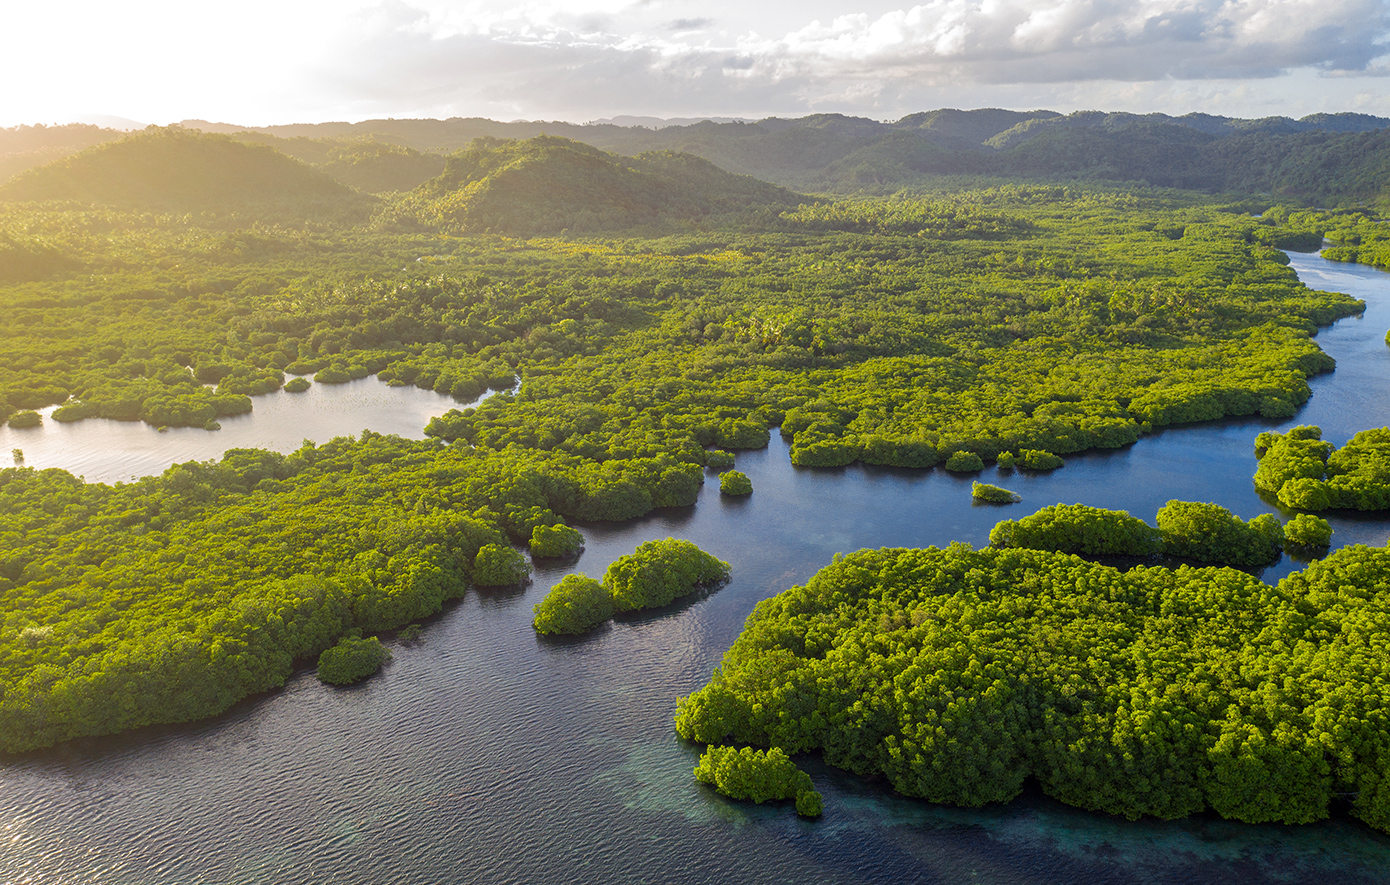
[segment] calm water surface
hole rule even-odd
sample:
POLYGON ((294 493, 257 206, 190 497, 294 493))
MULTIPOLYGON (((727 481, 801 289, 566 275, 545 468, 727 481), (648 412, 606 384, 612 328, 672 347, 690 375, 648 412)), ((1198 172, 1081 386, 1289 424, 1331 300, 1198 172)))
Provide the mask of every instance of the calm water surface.
POLYGON ((174 427, 162 432, 146 423, 93 419, 65 425, 47 418, 56 406, 40 410, 45 417, 42 427, 18 429, 0 426, 0 467, 14 464, 13 448, 22 450, 24 466, 39 468, 60 467, 94 482, 116 482, 162 472, 175 463, 219 458, 224 451, 235 448, 260 448, 288 454, 308 439, 321 444, 337 436, 358 434, 364 429, 421 439, 428 420, 461 405, 449 397, 408 386, 392 388, 374 376, 334 385, 316 384, 302 393, 277 392, 253 398, 252 413, 220 419, 220 431, 174 427))
MULTIPOLYGON (((834 471, 794 470, 777 435, 767 450, 737 456, 756 489, 750 499, 725 502, 709 482, 696 506, 619 526, 584 526, 588 549, 573 566, 540 568, 531 587, 508 593, 474 593, 430 622, 417 644, 394 644, 395 659, 376 679, 347 690, 325 687, 303 670, 284 690, 246 702, 215 721, 85 741, 10 760, 0 771, 0 883, 570 883, 574 882, 1113 883, 1383 883, 1390 874, 1390 839, 1346 819, 1301 827, 1247 826, 1205 816, 1178 822, 1130 822, 1071 809, 1035 794, 1003 807, 968 812, 895 797, 877 785, 807 761, 827 806, 821 822, 801 822, 789 808, 756 808, 725 801, 692 781, 697 749, 680 743, 670 727, 675 698, 702 685, 756 602, 808 577, 838 552, 866 546, 983 543, 993 522, 1063 501, 1122 508, 1149 519, 1168 498, 1217 501, 1246 517, 1272 510, 1251 488, 1253 436, 1262 429, 1317 422, 1338 445, 1359 428, 1386 425, 1390 394, 1390 276, 1295 254, 1293 262, 1307 283, 1368 299, 1367 314, 1323 331, 1318 340, 1339 362, 1338 372, 1314 381, 1315 396, 1292 422, 1236 421, 1156 434, 1123 451, 1072 458, 1053 474, 984 475, 1023 494, 1024 503, 1004 510, 970 505, 969 478, 858 467, 834 471), (610 562, 645 540, 670 535, 689 538, 734 565, 734 582, 707 598, 615 623, 580 641, 541 641, 530 628, 530 609, 568 569, 599 577, 610 562)), ((358 409, 359 425, 330 428, 328 437, 366 426, 416 435, 435 405, 417 414, 377 422, 375 406, 358 409)), ((1336 542, 1385 543, 1390 521, 1338 518, 1336 542)), ((287 448, 312 435, 298 411, 290 412, 287 448)), ((1264 572, 1271 581, 1298 565, 1282 562, 1264 572)), ((258 399, 254 421, 273 414, 258 399)), ((119 461, 122 475, 143 470, 119 461)))

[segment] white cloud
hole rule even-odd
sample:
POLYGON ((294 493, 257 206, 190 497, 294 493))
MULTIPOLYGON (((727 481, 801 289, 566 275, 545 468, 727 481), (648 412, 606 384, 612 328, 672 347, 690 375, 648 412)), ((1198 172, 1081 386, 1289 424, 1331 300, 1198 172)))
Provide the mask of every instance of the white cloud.
POLYGON ((936 0, 906 7, 886 0, 860 0, 847 15, 843 0, 803 0, 795 6, 749 4, 743 0, 331 0, 243 0, 234 6, 151 0, 70 0, 65 5, 12 4, 0 12, 0 32, 27 35, 0 58, 0 75, 12 84, 4 109, 11 122, 84 112, 104 112, 153 121, 199 116, 251 123, 374 116, 477 115, 581 120, 618 114, 757 116, 831 110, 885 117, 938 106, 1091 107, 1180 111, 1221 106, 1220 112, 1247 115, 1241 107, 1386 108, 1376 82, 1389 71, 1390 3, 1378 0, 936 0))

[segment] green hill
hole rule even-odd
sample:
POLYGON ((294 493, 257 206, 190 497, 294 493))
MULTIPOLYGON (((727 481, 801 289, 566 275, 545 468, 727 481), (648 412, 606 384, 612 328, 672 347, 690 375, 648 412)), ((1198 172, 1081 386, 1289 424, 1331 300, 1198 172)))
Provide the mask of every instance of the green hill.
POLYGON ((210 135, 171 127, 151 128, 115 141, 98 145, 39 168, 31 169, 0 187, 0 200, 19 201, 69 200, 110 205, 125 209, 173 212, 234 212, 306 217, 363 208, 366 199, 339 182, 269 147, 247 144, 223 135, 210 135))
MULTIPOLYGON (((891 123, 837 114, 817 114, 795 119, 769 118, 755 122, 701 122, 660 127, 530 122, 501 123, 477 118, 438 120, 378 120, 264 128, 257 131, 297 141, 304 137, 369 139, 426 151, 455 150, 478 138, 530 138, 543 132, 564 136, 605 151, 635 156, 648 151, 678 151, 707 159, 725 171, 752 176, 797 190, 846 192, 929 185, 932 176, 963 175, 1029 179, 1131 181, 1216 192, 1266 194, 1322 205, 1390 201, 1385 172, 1390 166, 1390 119, 1354 113, 1248 119, 1193 113, 1182 115, 1122 113, 942 109, 913 114, 891 123)), ((407 167, 405 155, 372 161, 407 167)), ((236 129, 191 120, 190 125, 229 130, 236 129)))
POLYGON ((693 221, 708 217, 795 206, 801 198, 777 186, 723 171, 710 162, 691 155, 666 151, 624 158, 565 138, 541 136, 523 141, 478 140, 472 148, 449 157, 443 173, 416 189, 407 204, 423 221, 463 232, 492 231, 519 235, 624 229, 693 221))

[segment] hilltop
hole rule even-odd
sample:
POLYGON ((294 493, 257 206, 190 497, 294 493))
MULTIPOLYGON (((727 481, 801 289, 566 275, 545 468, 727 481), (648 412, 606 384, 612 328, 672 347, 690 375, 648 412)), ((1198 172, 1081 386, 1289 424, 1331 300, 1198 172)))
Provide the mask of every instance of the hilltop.
MULTIPOLYGON (((588 124, 535 121, 498 122, 481 118, 417 119, 286 125, 254 128, 196 120, 185 121, 183 127, 272 148, 309 165, 338 182, 369 193, 405 192, 442 174, 444 155, 498 139, 559 138, 630 158, 670 151, 702 158, 726 172, 809 192, 890 192, 906 187, 930 187, 943 176, 1063 181, 1098 180, 1226 193, 1266 194, 1280 200, 1332 206, 1390 202, 1390 119, 1355 113, 1245 119, 1194 113, 1183 115, 988 109, 935 109, 888 122, 838 114, 745 121, 661 121, 631 118, 588 124)), ((20 127, 0 132, 0 182, 9 174, 123 134, 91 127, 20 127)), ((598 219, 608 218, 614 207, 597 207, 598 219)), ((529 229, 537 219, 528 209, 522 226, 529 229)))
MULTIPOLYGON (((656 127, 528 121, 502 123, 473 117, 441 120, 387 120, 266 127, 255 131, 282 138, 367 138, 424 151, 454 150, 482 137, 529 138, 542 134, 565 137, 608 151, 629 155, 668 149, 701 157, 730 172, 757 177, 791 188, 825 191, 883 190, 928 183, 933 176, 985 175, 990 177, 1108 180, 1213 191, 1259 193, 1329 205, 1390 200, 1382 171, 1390 168, 1390 119, 1353 113, 1247 119, 1193 113, 1184 115, 1083 112, 937 109, 886 122, 838 114, 728 122, 705 121, 656 127)), ((189 126, 231 132, 241 127, 187 120, 189 126)))
POLYGON ((23 173, 0 187, 0 200, 17 201, 71 200, 109 205, 124 209, 172 212, 234 212, 298 216, 310 216, 360 208, 366 198, 326 175, 269 147, 175 127, 152 128, 90 148, 23 173))
POLYGON ((521 234, 614 230, 681 222, 772 207, 784 208, 796 205, 800 197, 774 185, 723 171, 707 160, 671 151, 645 153, 635 157, 621 157, 563 137, 540 136, 518 141, 479 139, 472 148, 449 156, 444 171, 412 192, 407 204, 420 220, 461 231, 491 231, 521 234))

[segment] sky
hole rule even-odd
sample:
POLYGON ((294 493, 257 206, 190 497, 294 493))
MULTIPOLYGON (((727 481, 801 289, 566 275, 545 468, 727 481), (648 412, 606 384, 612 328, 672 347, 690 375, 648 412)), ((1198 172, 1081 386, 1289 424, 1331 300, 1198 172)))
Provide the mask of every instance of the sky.
POLYGON ((100 0, 7 1, 0 10, 0 126, 116 117, 147 125, 197 119, 251 125, 378 118, 474 116, 583 122, 618 116, 762 118, 834 111, 885 120, 940 107, 1207 113, 1244 117, 1350 111, 1390 116, 1390 0, 934 0, 916 6, 890 0, 770 2, 739 0, 572 0, 562 3, 521 0, 100 0))

